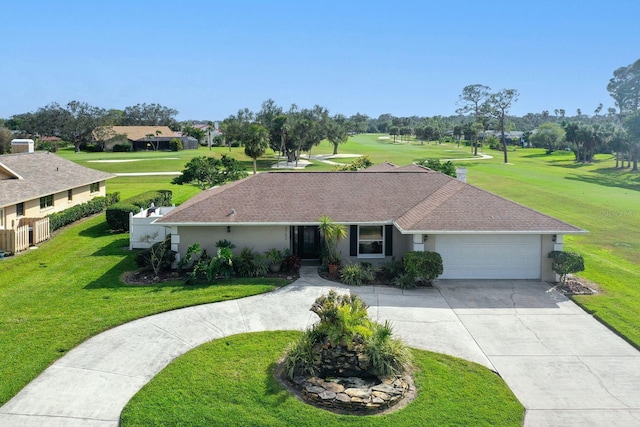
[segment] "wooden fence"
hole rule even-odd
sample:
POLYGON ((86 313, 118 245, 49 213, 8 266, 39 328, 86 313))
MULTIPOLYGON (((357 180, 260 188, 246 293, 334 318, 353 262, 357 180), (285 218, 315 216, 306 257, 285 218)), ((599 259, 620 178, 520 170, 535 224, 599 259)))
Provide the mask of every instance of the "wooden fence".
POLYGON ((21 218, 19 226, 14 229, 6 230, 0 230, 0 250, 9 253, 14 253, 26 250, 32 245, 38 244, 50 238, 50 234, 49 217, 43 218, 21 218))
POLYGON ((12 230, 0 230, 0 250, 10 253, 20 252, 29 248, 29 226, 22 226, 12 230))
POLYGON ((30 244, 35 245, 50 238, 50 232, 49 217, 43 218, 21 218, 19 225, 32 227, 33 234, 30 244))

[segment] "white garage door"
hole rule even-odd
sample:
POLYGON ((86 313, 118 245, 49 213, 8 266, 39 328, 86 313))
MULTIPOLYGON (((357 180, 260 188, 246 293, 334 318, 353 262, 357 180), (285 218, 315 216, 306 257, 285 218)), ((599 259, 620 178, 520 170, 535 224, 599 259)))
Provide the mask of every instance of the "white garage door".
POLYGON ((537 235, 437 235, 436 240, 436 250, 443 258, 443 274, 438 278, 447 279, 539 279, 541 266, 541 236, 537 235))

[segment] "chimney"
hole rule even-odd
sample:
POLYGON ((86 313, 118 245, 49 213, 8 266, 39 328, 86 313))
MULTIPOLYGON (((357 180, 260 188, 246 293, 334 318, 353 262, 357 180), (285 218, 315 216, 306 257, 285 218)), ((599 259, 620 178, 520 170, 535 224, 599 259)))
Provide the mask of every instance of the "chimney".
POLYGON ((466 183, 467 181, 467 169, 465 168, 456 168, 456 178, 460 181, 466 183))
POLYGON ((11 153, 34 153, 34 141, 31 139, 13 139, 11 142, 11 153))

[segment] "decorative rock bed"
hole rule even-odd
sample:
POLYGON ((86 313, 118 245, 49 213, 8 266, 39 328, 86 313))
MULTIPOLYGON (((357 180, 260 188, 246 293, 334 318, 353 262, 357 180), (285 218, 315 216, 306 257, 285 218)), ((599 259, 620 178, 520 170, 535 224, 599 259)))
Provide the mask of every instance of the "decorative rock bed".
POLYGON ((346 294, 340 295, 332 290, 325 296, 317 297, 310 310, 319 316, 320 323, 307 330, 299 339, 291 344, 276 369, 276 377, 293 393, 305 402, 332 412, 362 415, 386 412, 400 408, 415 397, 416 392, 411 375, 411 356, 403 341, 392 337, 392 329, 388 321, 383 324, 372 322, 368 319, 367 306, 359 297, 346 294))
POLYGON ((299 390, 302 399, 317 406, 338 412, 358 413, 367 414, 383 411, 400 402, 406 395, 410 387, 408 379, 403 377, 398 377, 381 381, 376 378, 372 378, 368 380, 356 377, 341 377, 324 379, 316 377, 295 377, 293 381, 294 386, 299 390))

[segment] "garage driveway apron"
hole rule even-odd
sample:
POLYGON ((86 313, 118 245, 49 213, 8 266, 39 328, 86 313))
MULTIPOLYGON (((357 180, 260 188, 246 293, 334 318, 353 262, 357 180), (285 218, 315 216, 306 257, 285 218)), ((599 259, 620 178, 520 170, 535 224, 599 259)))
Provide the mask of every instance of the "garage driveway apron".
POLYGON ((0 426, 117 426, 122 409, 134 394, 172 360, 204 342, 239 333, 268 330, 303 329, 313 323, 317 318, 308 310, 315 298, 331 289, 358 294, 370 305, 370 315, 378 321, 391 320, 397 333, 413 347, 449 354, 479 363, 498 371, 526 408, 525 426, 640 426, 640 353, 560 294, 550 290, 547 284, 534 281, 438 281, 434 288, 411 290, 366 286, 351 289, 320 279, 313 268, 303 267, 300 280, 274 292, 242 299, 192 307, 151 316, 111 329, 88 340, 57 361, 0 409, 0 426))

